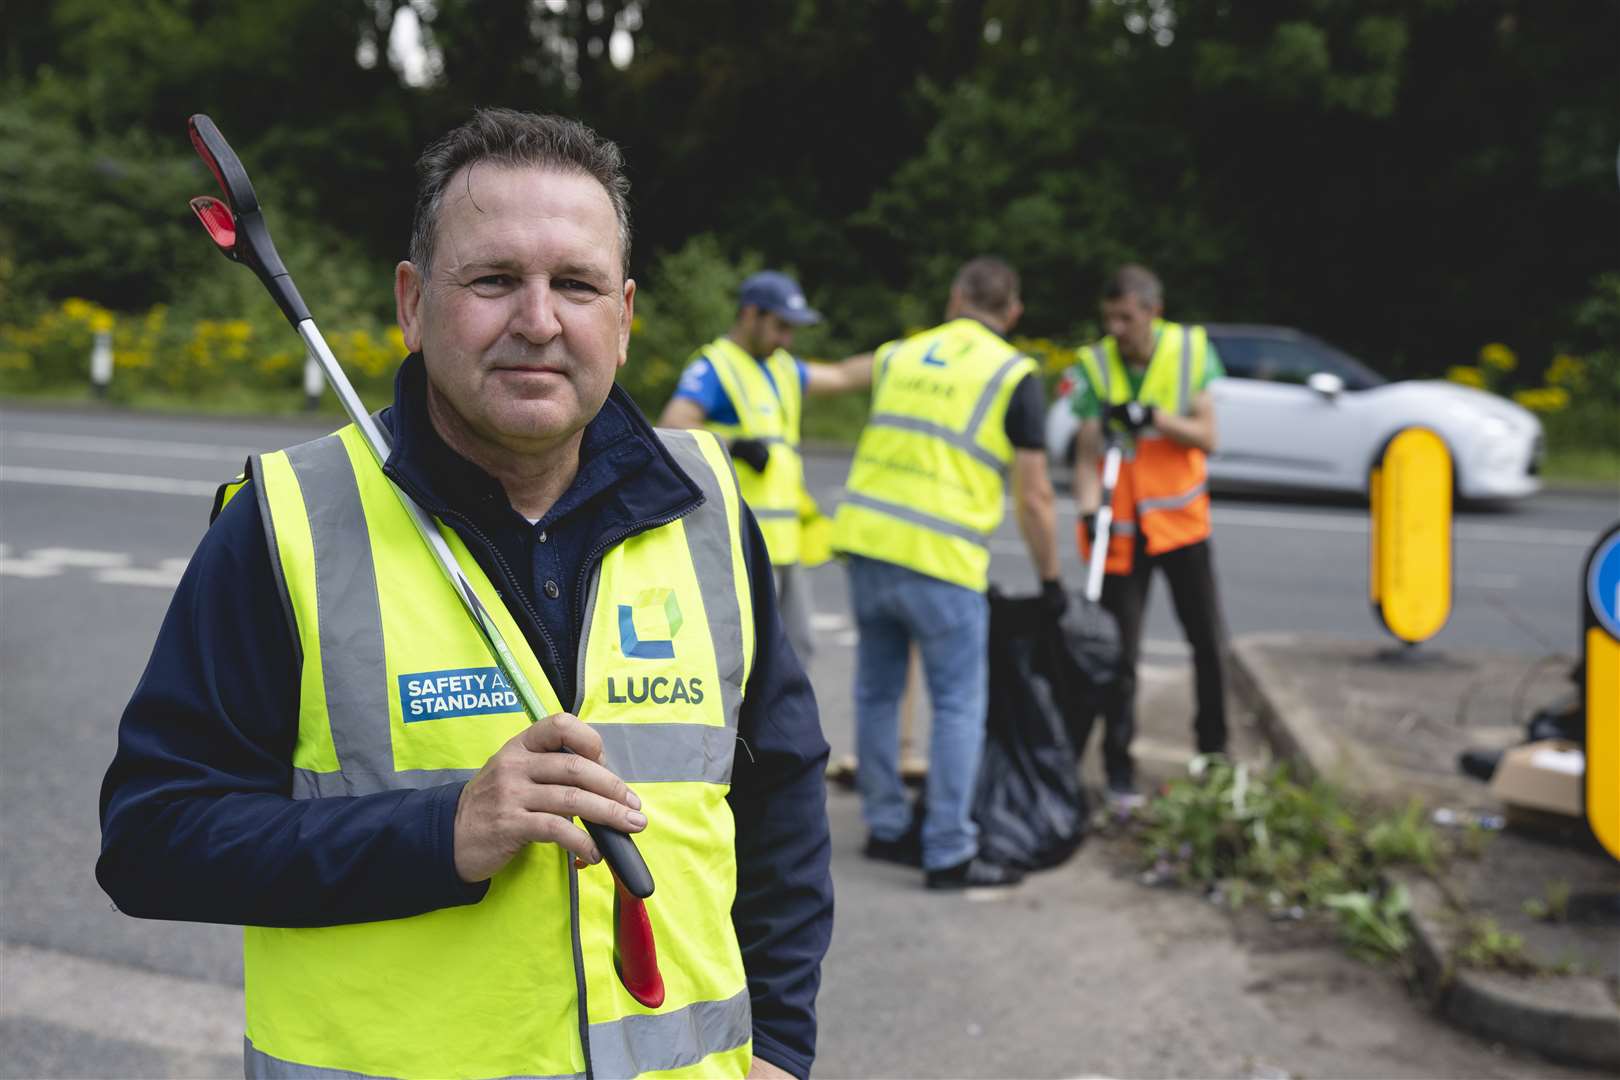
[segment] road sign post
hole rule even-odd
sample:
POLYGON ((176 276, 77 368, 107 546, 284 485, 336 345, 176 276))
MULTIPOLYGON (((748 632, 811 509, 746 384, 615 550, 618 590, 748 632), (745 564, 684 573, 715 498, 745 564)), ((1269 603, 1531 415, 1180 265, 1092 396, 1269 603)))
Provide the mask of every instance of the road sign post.
POLYGON ((1452 607, 1452 463, 1450 453, 1440 436, 1428 428, 1412 427, 1401 430, 1389 440, 1371 474, 1369 487, 1371 520, 1369 595, 1373 610, 1386 630, 1409 647, 1433 637, 1446 623, 1452 607))
POLYGON ((1583 576, 1583 631, 1586 715, 1586 818, 1595 835, 1610 854, 1620 860, 1620 523, 1615 523, 1597 543, 1587 558, 1583 576))

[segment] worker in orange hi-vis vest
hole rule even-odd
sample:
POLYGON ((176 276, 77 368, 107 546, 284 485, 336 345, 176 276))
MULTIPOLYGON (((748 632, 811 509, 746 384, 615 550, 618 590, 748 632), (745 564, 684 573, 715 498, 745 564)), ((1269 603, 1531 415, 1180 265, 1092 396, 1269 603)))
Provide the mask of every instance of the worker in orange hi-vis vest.
POLYGON ((1135 671, 1148 592, 1154 568, 1161 569, 1169 584, 1175 611, 1193 652, 1196 681, 1195 742, 1200 753, 1224 753, 1228 737, 1224 705, 1223 632, 1210 551, 1210 512, 1205 457, 1216 445, 1216 423, 1208 384, 1224 372, 1203 328, 1163 321, 1163 289, 1158 277, 1145 267, 1127 264, 1109 277, 1099 305, 1106 338, 1081 348, 1072 405, 1080 420, 1074 484, 1080 515, 1077 537, 1082 558, 1089 558, 1091 534, 1101 495, 1100 470, 1106 432, 1123 445, 1124 457, 1112 501, 1113 515, 1101 602, 1117 618, 1121 639, 1120 675, 1103 699, 1105 771, 1111 803, 1122 808, 1140 805, 1129 748, 1134 732, 1135 671))

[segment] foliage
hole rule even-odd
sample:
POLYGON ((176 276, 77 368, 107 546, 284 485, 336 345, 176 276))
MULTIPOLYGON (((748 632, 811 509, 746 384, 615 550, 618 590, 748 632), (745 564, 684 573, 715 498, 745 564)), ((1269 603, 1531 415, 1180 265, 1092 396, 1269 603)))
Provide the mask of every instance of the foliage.
POLYGON ((1526 899, 1522 906, 1525 913, 1535 918, 1550 922, 1561 922, 1567 919, 1571 889, 1569 883, 1563 879, 1546 882, 1542 896, 1526 899))
MULTIPOLYGON (((286 245, 293 222, 350 266, 387 267, 401 254, 412 208, 411 162, 423 146, 480 103, 568 113, 586 119, 626 148, 638 219, 633 271, 644 286, 642 334, 627 379, 644 402, 659 399, 690 348, 724 328, 689 297, 708 286, 727 307, 723 275, 676 283, 663 270, 695 238, 710 237, 710 264, 794 266, 831 325, 799 344, 806 355, 841 356, 937 321, 954 266, 979 251, 998 251, 1022 270, 1028 311, 1019 332, 1068 343, 1092 335, 1098 279, 1121 259, 1145 260, 1164 276, 1173 318, 1294 324, 1346 345, 1388 375, 1435 375, 1483 341, 1512 342, 1522 359, 1505 386, 1545 413, 1551 442, 1612 436, 1578 390, 1551 379, 1550 357, 1578 356, 1605 386, 1619 377, 1620 267, 1610 231, 1590 227, 1613 211, 1620 8, 1565 0, 1503 5, 1387 0, 1280 0, 1266 5, 982 0, 797 0, 793 3, 427 0, 145 0, 123 5, 61 0, 0 8, 0 323, 24 328, 71 296, 135 317, 162 303, 179 324, 252 317, 239 300, 205 311, 190 296, 223 276, 186 215, 185 197, 212 189, 182 136, 185 115, 206 109, 233 138, 286 245), (402 57, 389 45, 415 24, 421 53, 402 57)), ((386 276, 344 275, 359 300, 309 299, 330 326, 385 324, 386 276)))
POLYGON ((1398 812, 1366 818, 1333 787, 1319 780, 1307 785, 1292 780, 1283 765, 1261 773, 1219 757, 1195 758, 1187 777, 1172 782, 1146 806, 1140 835, 1143 862, 1189 886, 1219 889, 1235 905, 1260 897, 1273 913, 1332 911, 1349 947, 1367 955, 1399 956, 1409 941, 1403 921, 1409 902, 1402 888, 1385 889, 1382 871, 1406 864, 1432 870, 1453 852, 1426 822, 1422 805, 1414 800, 1398 812))
POLYGON ((1523 974, 1536 974, 1542 969, 1526 951, 1522 935, 1502 929, 1495 919, 1488 916, 1472 916, 1465 922, 1463 935, 1456 951, 1457 962, 1469 967, 1523 974))

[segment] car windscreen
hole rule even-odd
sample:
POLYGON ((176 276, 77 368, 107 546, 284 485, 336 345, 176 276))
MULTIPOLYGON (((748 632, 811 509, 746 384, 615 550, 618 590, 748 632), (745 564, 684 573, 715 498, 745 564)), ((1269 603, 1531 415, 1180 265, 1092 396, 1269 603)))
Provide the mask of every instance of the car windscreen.
POLYGON ((1313 338, 1211 333, 1210 337, 1227 374, 1234 377, 1303 385, 1312 374, 1323 372, 1336 375, 1344 381, 1347 390, 1361 390, 1386 383, 1385 379, 1352 357, 1313 338))

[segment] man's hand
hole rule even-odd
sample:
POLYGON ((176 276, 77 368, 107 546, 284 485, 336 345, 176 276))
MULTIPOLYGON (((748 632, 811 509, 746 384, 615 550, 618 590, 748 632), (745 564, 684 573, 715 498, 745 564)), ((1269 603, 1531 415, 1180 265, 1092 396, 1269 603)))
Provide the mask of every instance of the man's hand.
POLYGON ((607 825, 628 833, 641 831, 647 824, 638 795, 602 764, 602 740, 590 727, 570 714, 560 713, 530 725, 503 745, 461 790, 454 820, 454 864, 459 877, 469 883, 485 880, 499 872, 527 843, 554 842, 588 864, 603 858, 588 834, 569 820, 575 817, 607 825))
POLYGON ((1134 434, 1153 422, 1153 408, 1138 401, 1130 401, 1111 405, 1107 411, 1108 420, 1130 433, 1134 434))
POLYGON ((732 457, 750 466, 755 472, 763 472, 768 464, 769 456, 769 447, 763 440, 749 438, 740 438, 732 441, 729 447, 732 457))
POLYGON ((1042 609, 1054 619, 1060 618, 1068 608, 1069 599, 1060 579, 1042 581, 1040 597, 1042 609))
POLYGON ((754 1056, 747 1076, 748 1080, 793 1080, 792 1075, 770 1062, 758 1057, 754 1056))

